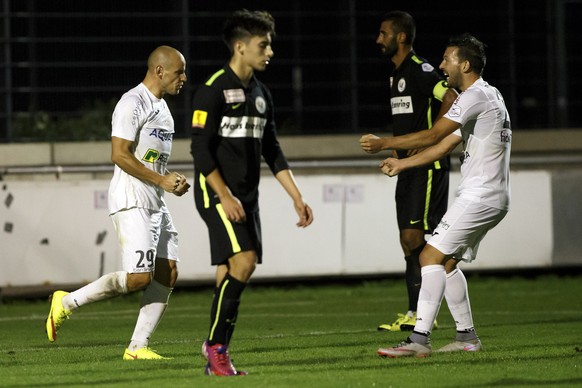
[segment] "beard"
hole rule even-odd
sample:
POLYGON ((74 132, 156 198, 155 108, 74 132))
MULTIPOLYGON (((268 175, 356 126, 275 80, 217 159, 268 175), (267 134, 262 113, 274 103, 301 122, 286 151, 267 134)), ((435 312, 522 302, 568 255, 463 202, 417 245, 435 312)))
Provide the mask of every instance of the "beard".
POLYGON ((392 42, 387 45, 380 45, 381 49, 381 53, 384 57, 391 58, 396 54, 398 50, 398 46, 393 42, 392 42))

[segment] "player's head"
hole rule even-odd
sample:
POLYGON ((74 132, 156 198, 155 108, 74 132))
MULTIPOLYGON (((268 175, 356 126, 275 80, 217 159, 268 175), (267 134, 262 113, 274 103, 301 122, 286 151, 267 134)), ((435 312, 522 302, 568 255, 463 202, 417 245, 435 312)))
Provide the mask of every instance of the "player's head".
POLYGON ((414 19, 409 13, 402 11, 390 11, 383 16, 381 20, 380 29, 376 42, 380 47, 383 54, 388 57, 392 57, 397 53, 399 44, 410 46, 413 44, 416 34, 416 29, 414 19))
POLYGON ((392 28, 395 34, 403 33, 407 36, 403 39, 405 44, 412 45, 414 42, 416 34, 416 29, 415 22, 413 18, 409 13, 402 11, 394 10, 396 11, 391 11, 385 14, 382 19, 382 22, 391 22, 392 28))
POLYGON ((230 51, 232 55, 235 51, 237 41, 244 41, 248 42, 252 37, 259 36, 265 36, 269 35, 271 39, 275 37, 275 21, 272 15, 266 11, 250 11, 243 9, 234 12, 229 16, 225 22, 223 32, 223 39, 230 51))
POLYGON ((466 33, 461 35, 450 37, 447 47, 457 48, 457 55, 460 61, 468 61, 471 67, 471 71, 479 75, 482 75, 486 64, 486 55, 485 51, 486 45, 470 34, 466 33))
POLYGON ((246 67, 251 68, 256 71, 264 71, 274 53, 271 46, 272 39, 275 35, 275 22, 273 16, 269 13, 265 11, 249 11, 244 9, 235 12, 228 17, 224 25, 223 38, 231 54, 231 61, 235 60, 246 67))
POLYGON ((448 86, 463 91, 481 75, 486 62, 485 49, 485 45, 474 37, 468 34, 452 37, 446 47, 442 62, 439 67, 443 72, 447 78, 448 86))
POLYGON ((180 91, 187 79, 186 74, 186 62, 182 54, 177 50, 169 46, 159 46, 149 55, 147 64, 148 66, 148 71, 146 76, 146 80, 154 84, 147 86, 155 88, 155 91, 150 89, 155 95, 160 94, 158 98, 166 94, 177 95, 180 91))

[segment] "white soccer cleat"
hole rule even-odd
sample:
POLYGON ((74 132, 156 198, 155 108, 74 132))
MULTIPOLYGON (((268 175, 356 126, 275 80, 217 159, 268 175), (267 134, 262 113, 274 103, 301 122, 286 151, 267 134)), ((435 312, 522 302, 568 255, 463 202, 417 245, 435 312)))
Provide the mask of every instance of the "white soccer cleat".
POLYGON ((482 350, 482 345, 479 339, 467 341, 455 341, 436 350, 436 352, 458 352, 462 351, 469 352, 476 352, 482 350))
POLYGON ((378 349, 377 354, 383 357, 397 358, 404 357, 415 357, 419 358, 431 356, 432 348, 429 342, 425 345, 413 342, 408 339, 391 348, 382 348, 378 349))

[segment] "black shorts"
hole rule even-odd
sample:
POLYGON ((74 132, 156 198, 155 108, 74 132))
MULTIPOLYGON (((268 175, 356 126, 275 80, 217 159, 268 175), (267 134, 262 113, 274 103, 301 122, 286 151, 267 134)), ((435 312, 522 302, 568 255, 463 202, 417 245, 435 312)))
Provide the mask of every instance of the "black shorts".
POLYGON ((424 230, 426 234, 431 234, 438 224, 447 210, 449 186, 449 170, 430 168, 416 168, 404 172, 398 175, 398 179, 395 196, 398 226, 400 230, 407 229, 417 229, 424 230))
POLYGON ((198 211, 208 228, 211 252, 211 264, 216 265, 227 264, 229 258, 235 254, 246 251, 255 251, 257 255, 257 261, 260 265, 262 258, 261 228, 259 211, 246 213, 246 223, 234 223, 228 220, 222 210, 222 206, 219 204, 205 208, 198 207, 198 211))

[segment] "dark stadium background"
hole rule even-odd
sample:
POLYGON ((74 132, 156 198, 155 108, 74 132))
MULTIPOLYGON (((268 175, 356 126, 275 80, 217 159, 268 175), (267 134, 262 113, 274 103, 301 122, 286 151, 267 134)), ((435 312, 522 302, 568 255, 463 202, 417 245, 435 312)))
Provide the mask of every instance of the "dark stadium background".
POLYGON ((0 57, 0 142, 107 139, 112 106, 122 93, 143 79, 147 54, 159 44, 169 44, 183 51, 188 62, 188 85, 180 96, 167 99, 174 113, 178 137, 187 137, 190 118, 189 106, 195 86, 227 60, 228 53, 220 38, 223 20, 231 11, 242 8, 268 10, 276 17, 277 35, 274 41, 275 56, 267 71, 259 76, 272 90, 275 100, 279 133, 287 135, 307 135, 390 130, 387 85, 390 68, 374 44, 379 24, 377 18, 389 9, 408 10, 417 20, 416 52, 438 66, 448 36, 469 31, 488 44, 488 60, 484 78, 504 93, 515 130, 582 127, 582 98, 579 92, 582 86, 581 61, 582 33, 578 25, 582 19, 582 0, 551 0, 531 2, 507 0, 473 2, 439 1, 386 2, 365 0, 309 1, 137 1, 1 0, 2 49, 0 57), (91 128, 94 123, 101 123, 98 129, 91 128))

